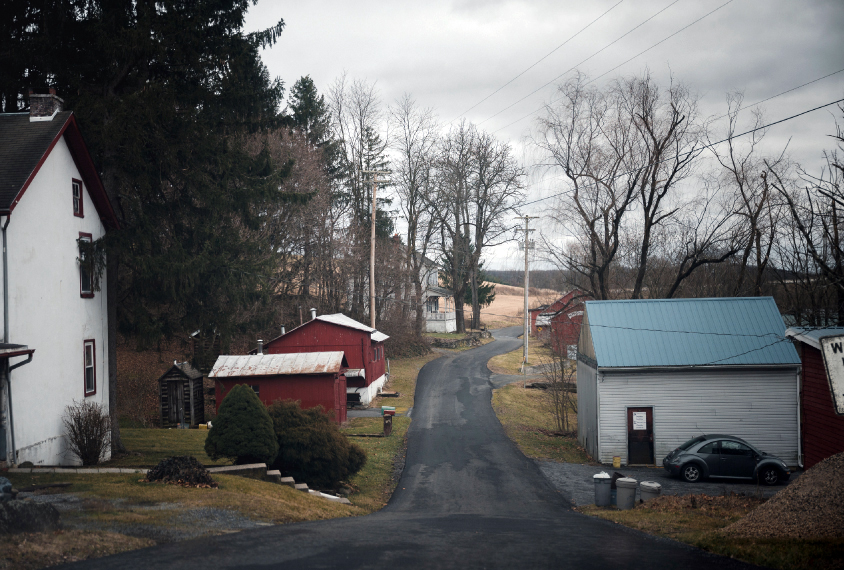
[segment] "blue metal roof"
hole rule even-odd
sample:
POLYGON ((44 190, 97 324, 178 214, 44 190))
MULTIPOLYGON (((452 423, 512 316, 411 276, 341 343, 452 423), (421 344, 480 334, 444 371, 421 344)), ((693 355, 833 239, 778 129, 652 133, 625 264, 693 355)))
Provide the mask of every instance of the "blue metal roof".
POLYGON ((585 305, 598 367, 699 366, 800 364, 800 360, 791 341, 784 336, 785 325, 772 297, 720 298, 698 299, 586 301, 585 305))

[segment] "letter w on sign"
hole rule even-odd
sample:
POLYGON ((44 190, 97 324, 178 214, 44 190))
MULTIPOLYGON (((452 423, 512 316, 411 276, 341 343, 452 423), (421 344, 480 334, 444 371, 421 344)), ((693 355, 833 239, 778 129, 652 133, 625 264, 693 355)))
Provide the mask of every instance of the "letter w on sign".
POLYGON ((831 394, 836 414, 840 415, 844 415, 844 357, 838 355, 844 352, 844 336, 832 336, 820 338, 821 352, 822 352, 831 394))

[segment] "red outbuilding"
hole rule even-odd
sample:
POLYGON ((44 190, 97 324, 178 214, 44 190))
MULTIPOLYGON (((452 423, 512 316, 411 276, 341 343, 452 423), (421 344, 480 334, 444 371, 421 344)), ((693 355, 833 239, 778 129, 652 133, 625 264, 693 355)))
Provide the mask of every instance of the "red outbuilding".
POLYGON ((800 413, 803 468, 808 469, 820 461, 830 456, 844 451, 844 416, 836 415, 819 341, 824 337, 844 335, 844 329, 815 329, 789 328, 785 335, 793 339, 802 362, 802 373, 800 393, 800 413))
POLYGON ((225 396, 235 384, 243 384, 251 386, 263 403, 268 406, 277 400, 298 400, 303 410, 321 405, 338 423, 346 422, 346 380, 344 372, 348 365, 342 351, 289 354, 220 355, 208 376, 215 380, 217 412, 225 396))
POLYGON ((592 298, 580 290, 573 290, 558 299, 536 316, 535 323, 538 339, 543 342, 549 344, 554 352, 572 359, 576 359, 578 342, 583 314, 583 303, 592 298))
POLYGON ((320 351, 342 351, 345 355, 349 368, 345 374, 347 381, 347 399, 349 403, 360 403, 368 405, 384 386, 387 376, 384 343, 388 336, 370 327, 339 313, 319 316, 312 309, 312 320, 266 343, 262 351, 270 354, 293 353, 304 353, 320 351))

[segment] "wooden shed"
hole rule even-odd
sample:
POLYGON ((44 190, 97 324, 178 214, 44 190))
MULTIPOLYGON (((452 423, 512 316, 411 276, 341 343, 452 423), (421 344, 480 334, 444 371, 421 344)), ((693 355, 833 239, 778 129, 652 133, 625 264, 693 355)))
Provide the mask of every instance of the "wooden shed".
POLYGON ((162 427, 170 427, 180 425, 188 425, 195 426, 205 422, 204 415, 205 405, 203 387, 203 374, 194 368, 187 362, 180 363, 174 362, 173 366, 158 379, 159 389, 160 415, 162 427))
POLYGON ((256 393, 261 401, 268 406, 277 400, 298 400, 303 409, 313 408, 319 405, 340 424, 346 421, 346 380, 344 371, 349 367, 342 351, 284 354, 220 355, 208 377, 215 380, 217 412, 225 396, 235 384, 249 385, 256 393))
POLYGON ((617 455, 623 464, 661 465, 664 456, 690 438, 707 433, 720 433, 741 437, 766 452, 779 456, 790 466, 798 465, 800 437, 798 398, 800 361, 792 343, 786 338, 783 320, 772 297, 742 298, 602 301, 586 301, 577 355, 578 441, 600 463, 611 463, 617 455))
POLYGON ((271 354, 294 353, 304 353, 322 351, 343 351, 349 367, 345 375, 347 379, 347 400, 351 403, 369 404, 374 397, 381 391, 387 379, 384 343, 389 337, 379 331, 339 313, 335 314, 315 316, 315 310, 312 320, 278 337, 267 342, 263 348, 263 352, 271 354))
POLYGON ((844 329, 808 329, 795 327, 787 330, 785 335, 794 340, 802 362, 802 369, 800 393, 800 411, 803 460, 801 467, 808 469, 825 458, 844 451, 844 417, 836 414, 829 381, 821 350, 821 338, 844 335, 844 329))

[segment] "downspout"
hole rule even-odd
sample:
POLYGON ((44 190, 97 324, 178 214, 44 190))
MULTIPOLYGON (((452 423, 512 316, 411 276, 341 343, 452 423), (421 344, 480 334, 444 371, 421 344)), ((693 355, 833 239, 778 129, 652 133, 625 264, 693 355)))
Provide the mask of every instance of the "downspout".
MULTIPOLYGON (((10 222, 10 217, 11 213, 7 211, 5 223, 2 227, 2 253, 3 275, 3 306, 4 314, 3 343, 9 343, 9 313, 8 290, 8 272, 7 249, 7 228, 10 222)), ((14 430, 12 403, 12 397, 9 361, 7 357, 3 364, 3 373, 6 383, 6 392, 8 404, 8 421, 10 436, 10 448, 7 452, 7 456, 12 458, 11 464, 14 464, 16 456, 14 430)))
POLYGON ((797 384, 797 462, 799 468, 803 469, 802 443, 801 420, 801 382, 802 368, 800 368, 796 374, 797 384))

